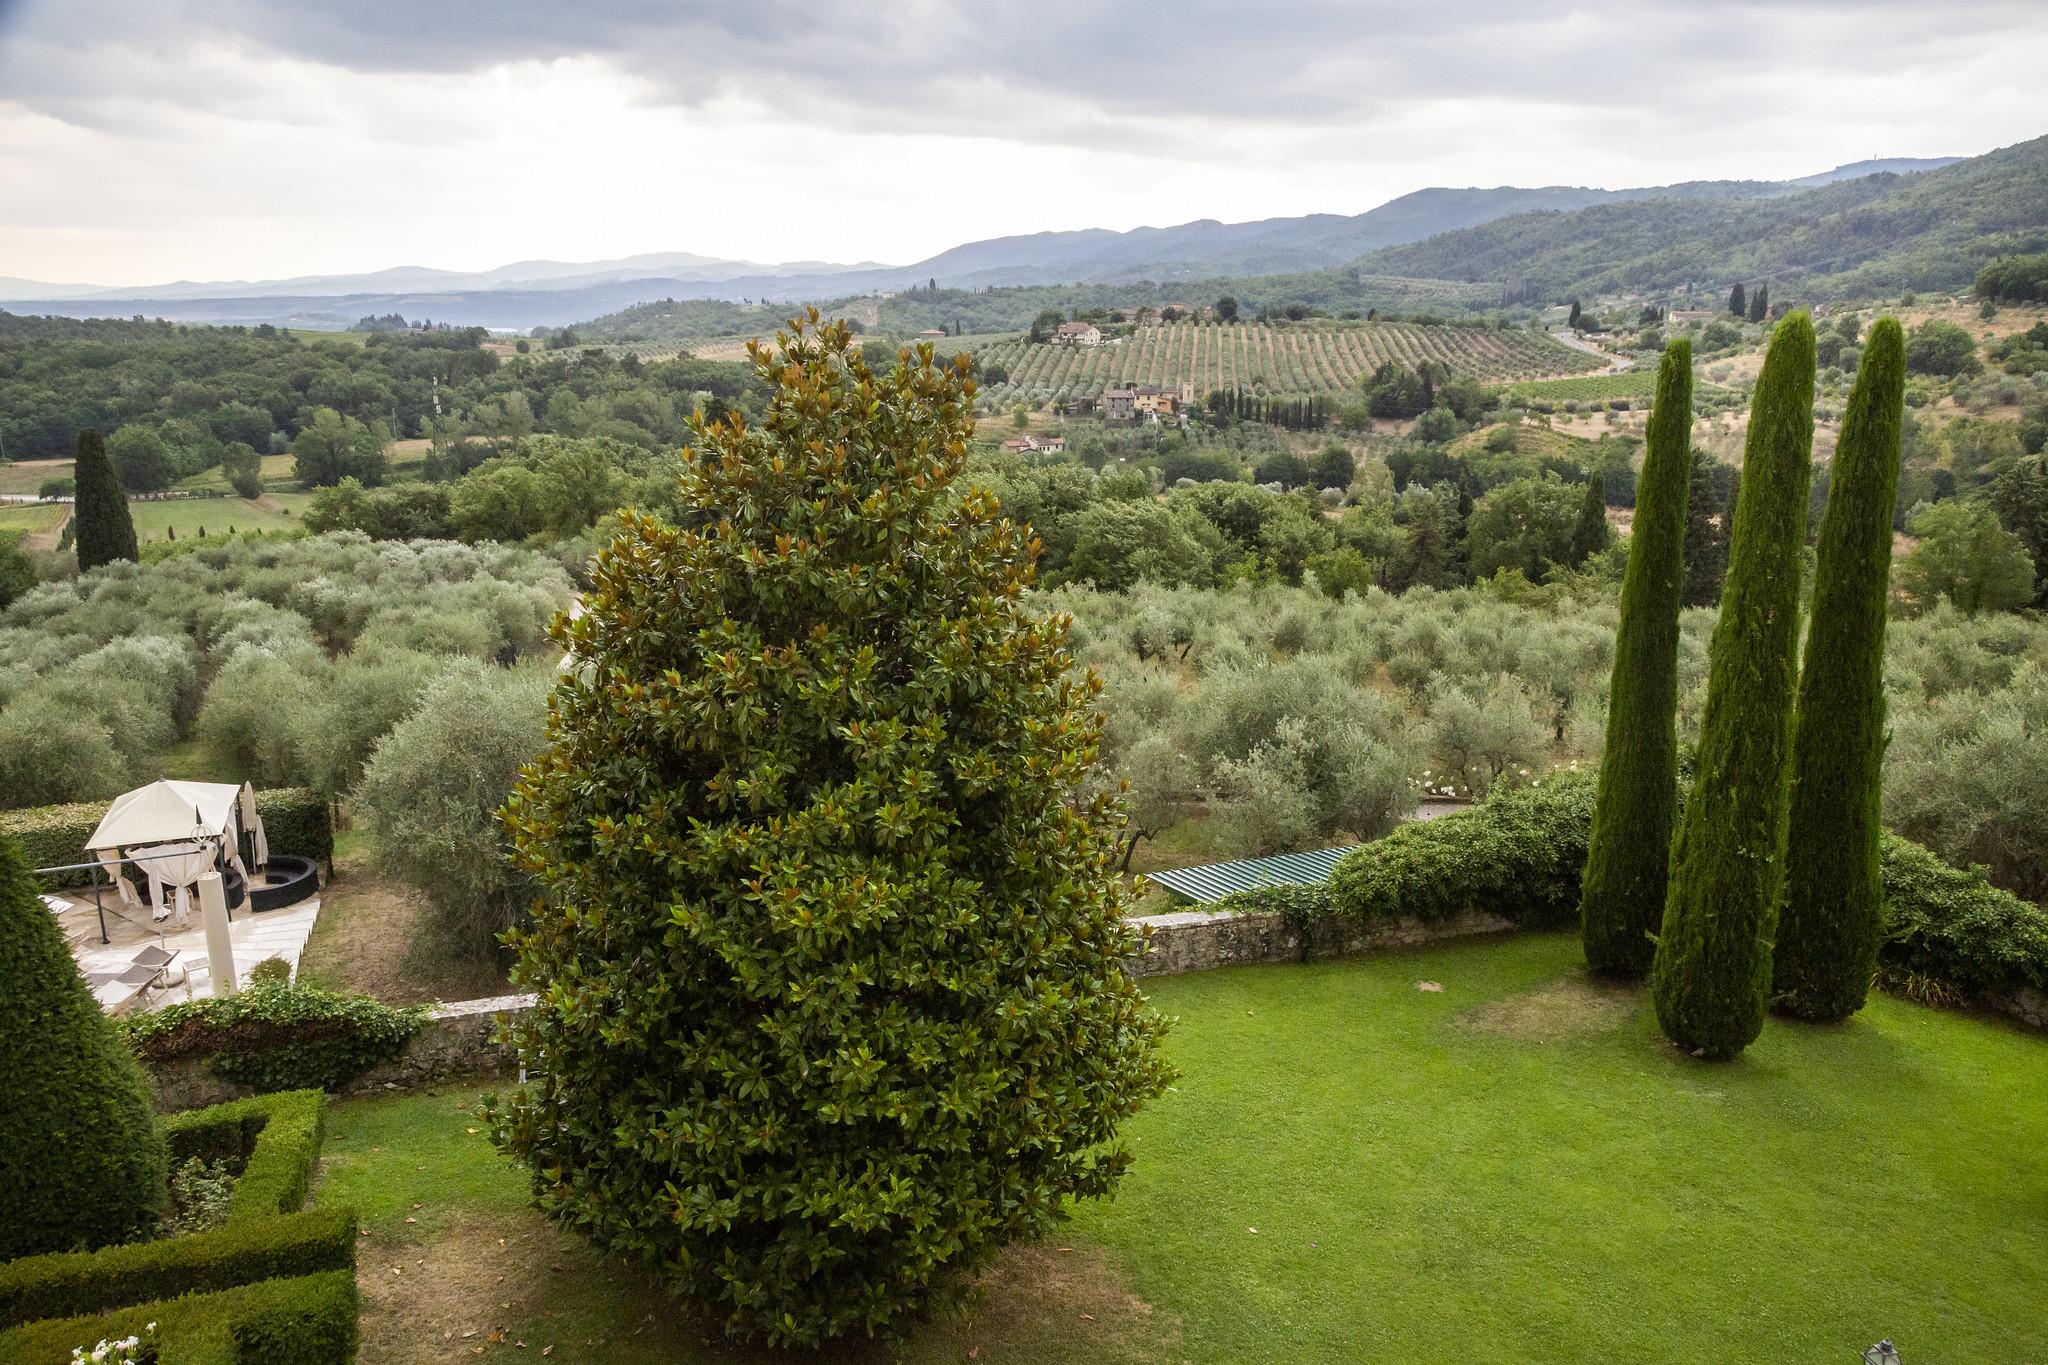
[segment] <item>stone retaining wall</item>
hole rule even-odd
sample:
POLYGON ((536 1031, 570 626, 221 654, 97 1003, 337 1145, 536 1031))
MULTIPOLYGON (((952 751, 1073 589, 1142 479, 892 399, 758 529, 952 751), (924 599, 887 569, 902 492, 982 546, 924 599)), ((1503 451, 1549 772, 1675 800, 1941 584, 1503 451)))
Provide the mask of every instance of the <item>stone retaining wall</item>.
MULTIPOLYGON (((533 995, 513 995, 434 1006, 430 1019, 400 1057, 357 1078, 340 1093, 353 1096, 409 1090, 439 1082, 506 1072, 514 1062, 493 1040, 501 1020, 532 1007, 533 995)), ((1303 957, 1300 937, 1276 914, 1186 911, 1139 918, 1136 922, 1148 936, 1148 947, 1131 965, 1138 976, 1179 974, 1226 966, 1299 961, 1303 957)), ((1321 928, 1310 943, 1312 957, 1325 957, 1409 948, 1454 939, 1508 932, 1513 926, 1502 917, 1470 910, 1455 919, 1434 923, 1400 920, 1361 926, 1332 921, 1321 928)), ((186 1059, 155 1070, 158 1109, 165 1112, 205 1106, 253 1093, 214 1075, 204 1059, 186 1059)), ((1983 1001, 1984 1005, 2034 1029, 2048 1031, 2048 994, 2025 988, 1983 1001)))
MULTIPOLYGON (((1193 910, 1137 918, 1135 923, 1148 933, 1149 949, 1131 964, 1138 976, 1177 974, 1233 965, 1298 961, 1303 957, 1301 938, 1277 913, 1237 914, 1231 912, 1193 910)), ((1453 919, 1434 923, 1407 919, 1360 925, 1333 920, 1320 927, 1309 946, 1313 957, 1336 956, 1411 947, 1449 939, 1510 931, 1512 923, 1496 915, 1471 910, 1453 919)))

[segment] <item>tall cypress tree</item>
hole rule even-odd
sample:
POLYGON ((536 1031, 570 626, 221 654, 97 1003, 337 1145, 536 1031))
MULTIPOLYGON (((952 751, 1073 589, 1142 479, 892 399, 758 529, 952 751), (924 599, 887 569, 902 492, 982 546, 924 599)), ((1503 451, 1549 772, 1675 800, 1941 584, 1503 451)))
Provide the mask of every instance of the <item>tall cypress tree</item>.
POLYGON ((1815 340, 1809 317, 1796 311, 1777 327, 1768 349, 1752 408, 1726 582, 1710 652, 1710 671, 1695 781, 1672 849, 1667 900, 1652 971, 1653 998, 1660 1026, 1680 1047, 1712 1059, 1733 1058, 1761 1032, 1772 977, 1771 942, 1783 887, 1800 586, 1811 469, 1815 340))
POLYGON ((118 559, 135 560, 138 556, 137 539, 124 494, 98 431, 90 428, 81 431, 77 440, 74 473, 74 515, 76 523, 75 538, 80 571, 91 570, 118 559))
POLYGON ((1581 566, 1594 554, 1611 544, 1611 531, 1605 515, 1604 477, 1596 471, 1588 480, 1568 551, 1571 567, 1581 566))
POLYGON ((1684 575, 1682 598, 1684 606, 1710 606, 1719 602, 1727 561, 1728 524, 1710 469, 1710 456, 1695 450, 1691 457, 1689 490, 1685 505, 1686 522, 1683 547, 1684 575))
POLYGON ((1728 308, 1731 314, 1738 318, 1743 318, 1747 316, 1747 305, 1745 287, 1741 282, 1737 282, 1731 290, 1728 303, 1728 308))
POLYGON ((1658 923, 1666 900, 1668 859, 1676 801, 1676 730, 1678 622, 1684 575, 1682 550, 1691 468, 1691 342, 1678 338, 1664 351, 1637 498, 1616 641, 1605 742, 1581 901, 1582 932, 1588 963, 1599 975, 1639 979, 1650 969, 1658 923))
POLYGON ((1811 1019, 1842 1019, 1862 1008, 1875 968, 1883 924, 1880 860, 1882 764, 1886 743, 1883 662, 1892 541, 1892 513, 1901 458, 1905 361, 1902 329, 1888 317, 1872 328, 1846 413, 1818 539, 1816 583, 1800 687, 1794 744, 1786 887, 1774 952, 1774 993, 1785 1012, 1811 1019))
POLYGON ((1768 283, 1760 285, 1750 299, 1748 318, 1751 322, 1764 322, 1769 318, 1768 283))

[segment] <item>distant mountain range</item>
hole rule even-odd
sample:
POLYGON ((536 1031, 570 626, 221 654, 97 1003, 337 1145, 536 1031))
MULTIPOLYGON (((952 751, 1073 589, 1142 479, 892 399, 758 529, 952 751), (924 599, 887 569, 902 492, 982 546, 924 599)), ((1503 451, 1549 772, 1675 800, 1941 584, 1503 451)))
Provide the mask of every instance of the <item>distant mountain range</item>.
MULTIPOLYGON (((385 314, 507 329, 565 325, 656 299, 815 301, 918 287, 933 279, 949 289, 1058 284, 1191 281, 1325 271, 1504 223, 1559 222, 1587 213, 1634 210, 1686 219, 1702 204, 1723 215, 1801 218, 1808 200, 1842 185, 1892 184, 1953 165, 1957 157, 1860 162, 1792 182, 1714 181, 1618 190, 1571 187, 1432 188, 1410 193, 1357 216, 1322 214, 1233 223, 1204 220, 1164 228, 1092 229, 1003 237, 965 244, 908 265, 748 262, 671 251, 593 262, 523 261, 477 273, 404 266, 366 274, 132 287, 52 285, 0 276, 0 302, 13 311, 79 316, 143 315, 197 323, 262 323, 317 328, 346 327, 366 315, 385 314), (1762 213, 1770 205, 1787 206, 1780 217, 1762 213)), ((1503 279, 1516 263, 1483 250, 1446 259, 1444 279, 1503 279)), ((1374 273, 1419 273, 1373 266, 1374 273)))
POLYGON ((1968 287, 1983 263, 2000 254, 2048 250, 2048 136, 1910 174, 1881 173, 1836 179, 1790 195, 1647 199, 1592 205, 1573 213, 1518 215, 1372 252, 1353 262, 1359 272, 1455 281, 1508 281, 1524 297, 1548 302, 1620 291, 1668 291, 1690 284, 1772 281, 1777 298, 1835 299, 1968 287))

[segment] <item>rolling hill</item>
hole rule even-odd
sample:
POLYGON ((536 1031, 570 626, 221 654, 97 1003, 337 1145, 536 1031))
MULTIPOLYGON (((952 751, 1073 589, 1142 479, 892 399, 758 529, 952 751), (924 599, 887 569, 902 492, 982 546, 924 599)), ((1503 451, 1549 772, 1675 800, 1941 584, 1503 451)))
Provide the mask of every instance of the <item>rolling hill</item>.
POLYGON ((1982 264, 1996 255, 2048 248, 2048 136, 1909 176, 1887 173, 1837 181, 1801 193, 1779 197, 1663 199, 1593 205, 1567 213, 1526 213, 1368 254, 1354 264, 1362 271, 1461 280, 1505 280, 1519 286, 1522 297, 1541 302, 1612 292, 1667 292, 1692 283, 1718 290, 1733 281, 1786 283, 1778 297, 1837 298, 1892 294, 1907 289, 1966 288, 1982 264))
MULTIPOLYGON (((81 316, 148 316, 211 324, 271 323, 302 328, 344 328, 367 314, 390 314, 506 329, 567 325, 653 300, 810 301, 906 291, 935 279, 954 289, 1155 283, 1170 291, 1190 284, 1344 270, 1358 258, 1493 224, 1603 210, 1646 209, 1651 223, 1692 223, 1696 212, 1734 216, 1779 205, 1791 219, 1811 196, 1871 182, 1863 167, 1917 169, 1921 163, 1899 161, 1844 166, 1798 182, 1708 181, 1616 190, 1567 186, 1422 189, 1355 215, 1318 214, 1231 223, 1210 220, 1118 231, 1100 228, 999 237, 963 244, 905 266, 839 265, 805 261, 768 265, 669 251, 588 263, 530 260, 472 273, 406 266, 366 274, 205 283, 184 281, 148 287, 42 286, 28 280, 0 279, 0 299, 16 311, 81 316)), ((1366 267, 1363 274, 1399 276, 1433 272, 1366 267)), ((1500 270, 1453 278, 1500 279, 1500 270)))

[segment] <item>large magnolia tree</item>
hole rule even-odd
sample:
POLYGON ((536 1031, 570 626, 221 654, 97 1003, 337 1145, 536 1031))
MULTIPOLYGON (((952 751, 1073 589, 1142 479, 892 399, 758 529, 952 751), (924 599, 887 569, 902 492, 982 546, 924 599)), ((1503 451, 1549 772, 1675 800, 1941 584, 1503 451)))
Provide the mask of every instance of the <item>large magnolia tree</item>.
POLYGON ((519 858, 546 890, 532 927, 517 936, 518 978, 540 1001, 514 1034, 529 1080, 493 1112, 500 1144, 530 1166, 539 1203, 602 1246, 647 1263, 738 1334, 792 1344, 883 1331, 936 1302, 1008 1242, 1046 1230, 1070 1199, 1109 1194, 1130 1162, 1116 1129, 1170 1079, 1156 1046, 1162 1029, 1121 962, 1132 947, 1112 866, 1122 822, 1113 795, 1084 795, 1100 742, 1099 681, 1070 670, 1066 619, 1039 617, 1024 600, 1034 546, 985 493, 956 487, 971 430, 973 387, 965 360, 940 367, 925 347, 879 378, 851 345, 848 328, 811 317, 751 356, 772 397, 759 430, 736 418, 701 427, 681 469, 679 524, 628 512, 597 561, 582 617, 557 627, 575 662, 554 696, 548 753, 528 770, 505 812, 519 858))

